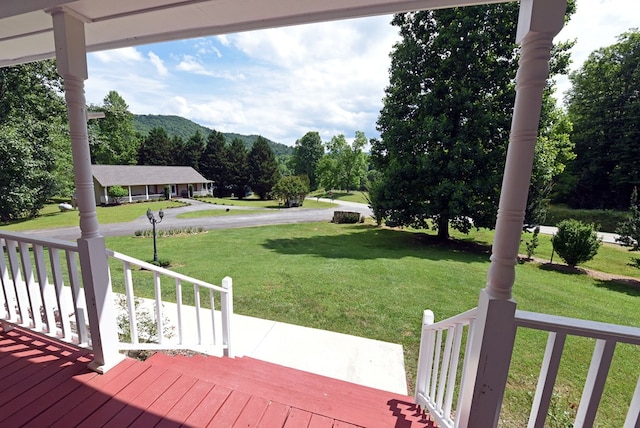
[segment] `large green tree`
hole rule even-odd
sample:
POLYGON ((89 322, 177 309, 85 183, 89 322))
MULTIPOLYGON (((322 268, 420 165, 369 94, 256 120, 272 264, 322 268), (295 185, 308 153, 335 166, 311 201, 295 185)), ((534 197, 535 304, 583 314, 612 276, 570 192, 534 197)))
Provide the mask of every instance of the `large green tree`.
POLYGON ((278 168, 278 164, 274 152, 270 147, 267 140, 263 137, 259 136, 253 145, 248 157, 248 164, 250 180, 249 185, 256 194, 263 200, 268 197, 272 189, 278 182, 280 178, 280 174, 278 168))
POLYGON ((339 189, 346 190, 347 192, 360 187, 361 181, 365 178, 367 170, 367 160, 366 155, 363 150, 367 142, 365 134, 360 131, 356 131, 354 142, 350 145, 343 134, 333 137, 327 144, 327 153, 323 156, 318 164, 317 171, 320 184, 327 190, 334 189, 339 189))
POLYGON ((577 156, 570 169, 575 184, 570 193, 569 202, 572 206, 582 208, 604 208, 623 209, 627 208, 632 189, 640 184, 640 164, 637 159, 640 148, 640 128, 639 124, 640 110, 640 33, 636 30, 620 35, 616 44, 596 50, 590 55, 581 68, 569 75, 573 85, 566 98, 569 116, 573 124, 572 138, 577 156))
POLYGON ((138 165, 156 165, 165 166, 174 164, 174 151, 175 145, 169 137, 164 128, 153 128, 141 144, 138 151, 138 165))
POLYGON ((318 189, 317 168, 318 164, 324 153, 324 147, 319 132, 311 131, 306 133, 303 137, 295 142, 294 152, 291 160, 293 168, 294 175, 307 175, 309 179, 310 189, 312 191, 318 189))
POLYGON ((231 142, 227 155, 229 172, 229 183, 233 188, 233 192, 235 196, 241 199, 246 195, 246 191, 249 184, 248 153, 245 144, 238 138, 234 138, 231 142))
POLYGON ((61 96, 62 80, 57 73, 54 61, 43 61, 11 67, 0 68, 0 171, 1 177, 0 202, 0 218, 4 220, 36 215, 48 198, 60 194, 69 196, 73 186, 73 175, 65 105, 61 96))
POLYGON ((217 197, 227 196, 227 187, 230 183, 229 175, 228 154, 225 136, 220 132, 214 130, 208 135, 205 148, 201 156, 199 164, 199 172, 206 178, 213 181, 214 193, 217 197))
MULTIPOLYGON (((375 193, 384 199, 374 202, 378 214, 384 216, 389 224, 428 228, 432 219, 440 238, 449 238, 449 226, 466 233, 471 227, 494 227, 515 94, 514 78, 517 70, 518 50, 515 39, 519 7, 517 3, 498 4, 408 13, 394 16, 392 23, 399 28, 402 40, 395 45, 391 55, 390 83, 378 121, 382 139, 373 142, 372 160, 382 176, 375 193)), ((563 49, 557 49, 552 71, 566 67, 566 61, 556 58, 563 55, 563 49)))
POLYGON ((129 106, 118 92, 112 90, 104 97, 103 106, 90 106, 91 110, 102 112, 106 114, 104 118, 91 121, 89 126, 92 163, 108 165, 123 165, 136 163, 140 142, 134 127, 134 115, 129 112, 129 106))
POLYGON ((185 143, 180 145, 177 154, 176 165, 190 166, 199 171, 200 169, 200 160, 206 145, 206 141, 200 131, 196 131, 185 143))

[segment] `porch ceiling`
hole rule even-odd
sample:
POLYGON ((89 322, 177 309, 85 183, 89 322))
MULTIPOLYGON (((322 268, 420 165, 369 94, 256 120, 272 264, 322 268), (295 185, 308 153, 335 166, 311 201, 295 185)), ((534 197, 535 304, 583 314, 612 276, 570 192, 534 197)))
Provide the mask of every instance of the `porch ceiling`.
POLYGON ((55 53, 52 20, 48 12, 61 7, 85 21, 87 51, 96 51, 165 41, 316 22, 376 15, 416 10, 501 2, 506 0, 270 0, 141 0, 119 1, 89 0, 24 0, 20 1, 4 1, 0 3, 0 67, 53 57, 55 53))

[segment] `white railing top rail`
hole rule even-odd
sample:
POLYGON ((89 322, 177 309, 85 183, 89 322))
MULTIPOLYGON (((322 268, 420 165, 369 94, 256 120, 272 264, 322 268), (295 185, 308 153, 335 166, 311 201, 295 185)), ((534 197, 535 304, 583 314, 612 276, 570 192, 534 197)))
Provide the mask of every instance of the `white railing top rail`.
POLYGON ((147 270, 154 272, 176 279, 216 291, 224 293, 228 292, 228 290, 220 286, 214 285, 183 274, 160 267, 151 263, 145 262, 118 252, 107 249, 107 255, 119 260, 127 262, 141 267, 147 270))
POLYGON ((458 324, 468 325, 471 321, 477 317, 477 307, 464 312, 449 318, 424 326, 424 328, 432 330, 437 330, 446 329, 450 327, 454 326, 458 324))
POLYGON ((640 328, 633 327, 594 321, 571 318, 560 316, 517 310, 515 316, 515 322, 518 327, 523 327, 546 331, 566 334, 604 340, 611 340, 616 342, 640 345, 640 328))
POLYGON ((45 247, 52 247, 67 251, 78 251, 77 243, 53 238, 39 238, 33 235, 19 232, 14 232, 0 231, 0 238, 23 242, 24 242, 45 247))

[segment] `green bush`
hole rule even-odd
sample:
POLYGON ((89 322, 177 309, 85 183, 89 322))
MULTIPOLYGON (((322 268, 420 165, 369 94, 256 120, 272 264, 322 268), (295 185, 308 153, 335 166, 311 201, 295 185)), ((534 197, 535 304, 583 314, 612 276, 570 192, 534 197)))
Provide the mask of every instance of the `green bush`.
POLYGON ((628 214, 626 211, 601 210, 571 209, 563 205, 551 205, 548 210, 544 224, 549 225, 556 225, 562 221, 573 218, 584 223, 592 223, 597 226, 598 231, 614 232, 620 222, 624 221, 628 214))
POLYGON ((589 223, 583 223, 574 219, 569 219, 561 222, 557 225, 558 231, 551 239, 554 251, 570 266, 573 267, 593 259, 597 253, 599 248, 602 244, 602 239, 598 237, 597 233, 593 224, 589 223))
POLYGON ((120 204, 121 203, 121 199, 128 196, 129 195, 128 190, 124 189, 124 188, 118 185, 113 186, 109 187, 107 193, 110 198, 114 199, 114 200, 116 204, 120 204))

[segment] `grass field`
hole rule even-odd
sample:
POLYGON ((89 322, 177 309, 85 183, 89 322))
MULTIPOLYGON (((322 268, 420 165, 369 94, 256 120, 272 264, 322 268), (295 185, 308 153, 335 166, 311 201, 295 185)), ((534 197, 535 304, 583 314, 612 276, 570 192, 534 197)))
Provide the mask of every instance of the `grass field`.
MULTIPOLYGON (((245 207, 273 209, 281 209, 284 207, 276 200, 261 200, 257 198, 244 198, 246 199, 227 198, 201 197, 197 199, 200 201, 218 205, 245 207)), ((302 208, 311 209, 333 208, 337 205, 326 202, 322 202, 310 199, 306 199, 303 204, 302 208)))
POLYGON ((368 199, 367 201, 368 194, 367 192, 359 191, 346 192, 342 191, 332 191, 331 194, 327 191, 321 189, 311 193, 308 197, 317 198, 326 198, 339 200, 353 202, 368 204, 368 199))
MULTIPOLYGON (((411 231, 377 228, 369 224, 339 225, 324 223, 290 225, 211 231, 205 234, 158 239, 158 251, 161 258, 169 255, 175 270, 215 284, 228 274, 234 281, 234 306, 237 313, 403 344, 408 378, 411 386, 415 377, 422 311, 432 308, 438 321, 476 306, 479 290, 485 285, 489 259, 488 247, 474 244, 443 246, 435 245, 429 236, 411 231)), ((598 281, 586 275, 568 274, 546 270, 534 263, 518 264, 514 297, 520 309, 635 326, 640 326, 637 308, 640 290, 610 281, 598 281)), ((505 401, 503 426, 524 426, 546 342, 546 336, 535 331, 521 330, 518 335, 505 401)), ((598 426, 620 426, 640 371, 640 355, 636 347, 619 345, 598 419, 598 426)), ((558 381, 556 406, 560 415, 578 402, 593 349, 593 341, 569 338, 558 381)), ((149 239, 129 237, 106 238, 109 248, 146 260, 152 244, 149 239)), ((603 247, 602 254, 611 252, 611 261, 606 263, 612 271, 625 264, 626 253, 603 247)), ((121 267, 113 265, 113 275, 115 291, 122 291, 121 267)), ((137 291, 151 297, 151 276, 146 272, 134 272, 137 278, 148 277, 149 289, 137 291)), ((490 242, 491 232, 483 231, 474 234, 476 240, 490 242)), ((166 284, 167 296, 171 296, 173 286, 166 284)))
MULTIPOLYGON (((47 204, 40 212, 40 216, 33 219, 15 221, 0 226, 0 230, 18 231, 40 229, 77 226, 79 222, 78 210, 61 212, 56 204, 47 204)), ((165 210, 171 208, 185 205, 175 201, 157 201, 155 202, 135 203, 104 207, 100 206, 96 208, 99 223, 105 224, 125 222, 129 222, 141 216, 145 215, 147 208, 155 212, 161 209, 165 210)))

